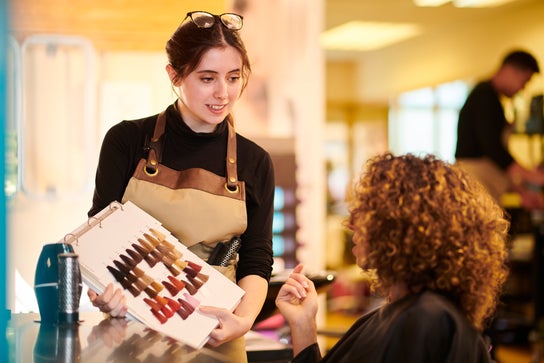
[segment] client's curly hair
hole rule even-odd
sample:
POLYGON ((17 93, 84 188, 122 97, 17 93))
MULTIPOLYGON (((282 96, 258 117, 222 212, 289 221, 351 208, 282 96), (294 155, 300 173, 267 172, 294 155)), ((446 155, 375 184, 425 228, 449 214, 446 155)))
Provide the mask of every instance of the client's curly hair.
POLYGON ((506 242, 509 225, 503 211, 478 182, 456 167, 429 155, 420 158, 411 154, 395 156, 389 152, 369 160, 364 171, 354 185, 352 198, 349 202, 350 210, 349 226, 354 232, 354 244, 363 246, 366 256, 358 256, 359 265, 364 269, 375 269, 378 286, 386 289, 396 282, 403 282, 414 292, 424 289, 432 290, 446 295, 455 301, 475 328, 482 330, 486 319, 494 312, 500 290, 507 276, 507 249, 506 242))

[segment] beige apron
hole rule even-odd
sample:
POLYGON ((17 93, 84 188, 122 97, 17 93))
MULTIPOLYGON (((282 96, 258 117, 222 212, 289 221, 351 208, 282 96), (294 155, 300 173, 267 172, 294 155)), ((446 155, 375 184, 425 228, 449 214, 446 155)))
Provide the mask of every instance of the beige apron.
MULTIPOLYGON (((230 118, 228 124, 228 139, 226 165, 227 177, 222 177, 203 169, 195 168, 179 171, 171 169, 161 164, 162 150, 162 137, 166 122, 165 113, 161 112, 157 118, 153 137, 150 141, 148 158, 140 160, 133 175, 129 181, 122 200, 123 203, 129 200, 161 222, 176 238, 202 259, 207 260, 214 247, 220 242, 224 242, 242 234, 247 226, 247 220, 245 200, 245 183, 237 179, 236 134, 230 118)), ((243 336, 214 350, 229 357, 229 361, 238 362, 247 361, 243 336)), ((233 281, 235 281, 236 262, 234 259, 229 267, 213 266, 233 281)))
POLYGON ((474 176, 487 190, 495 199, 499 204, 501 201, 501 197, 504 193, 508 192, 511 188, 510 180, 506 172, 501 169, 490 159, 486 157, 482 157, 480 158, 461 158, 456 160, 455 164, 468 173, 474 176))
MULTIPOLYGON (((471 158, 460 158, 456 159, 455 164, 477 179, 487 190, 494 199, 500 204, 502 204, 502 198, 504 194, 512 190, 512 187, 510 179, 506 172, 499 167, 493 160, 486 156, 471 158)), ((501 140, 502 144, 508 147, 508 141, 516 122, 514 122, 504 128, 501 134, 501 140)))

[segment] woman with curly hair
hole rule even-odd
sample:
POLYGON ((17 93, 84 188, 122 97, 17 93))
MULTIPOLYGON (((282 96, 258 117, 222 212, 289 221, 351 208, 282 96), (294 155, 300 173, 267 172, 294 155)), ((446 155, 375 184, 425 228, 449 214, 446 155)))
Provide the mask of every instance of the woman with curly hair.
POLYGON ((298 265, 278 293, 276 304, 290 326, 295 357, 293 362, 433 362, 490 362, 489 350, 481 335, 488 319, 493 314, 501 287, 507 276, 507 251, 506 242, 509 225, 503 211, 481 185, 459 169, 430 155, 421 158, 410 154, 399 156, 386 153, 368 161, 364 171, 354 185, 347 224, 353 232, 353 252, 360 267, 366 271, 373 271, 377 278, 376 287, 387 295, 387 303, 359 319, 322 360, 317 342, 316 314, 317 310, 317 295, 313 282, 302 274, 303 265, 298 265))

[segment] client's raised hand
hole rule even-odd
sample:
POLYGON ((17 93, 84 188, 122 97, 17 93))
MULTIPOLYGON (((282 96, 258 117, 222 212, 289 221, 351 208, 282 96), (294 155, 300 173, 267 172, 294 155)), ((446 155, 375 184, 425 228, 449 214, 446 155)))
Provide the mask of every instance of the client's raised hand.
POLYGON ((276 305, 290 326, 293 343, 293 350, 295 355, 306 347, 317 341, 317 335, 316 318, 318 307, 317 293, 313 282, 301 273, 303 269, 303 265, 297 265, 289 277, 282 286, 279 291, 275 301, 276 305))

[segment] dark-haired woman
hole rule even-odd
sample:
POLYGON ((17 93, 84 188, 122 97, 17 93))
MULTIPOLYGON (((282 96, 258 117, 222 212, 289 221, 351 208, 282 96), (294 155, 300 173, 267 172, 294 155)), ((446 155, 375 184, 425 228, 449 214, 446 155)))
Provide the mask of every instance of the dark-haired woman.
MULTIPOLYGON (((231 112, 248 81, 250 66, 246 50, 238 32, 242 27, 242 16, 230 13, 218 15, 199 11, 189 13, 165 46, 169 60, 166 70, 178 99, 159 114, 137 120, 120 122, 108 131, 102 145, 97 171, 93 204, 88 216, 96 214, 113 201, 132 202, 156 218, 178 239, 192 251, 206 260, 216 245, 240 236, 242 242, 237 258, 233 258, 227 267, 216 267, 246 291, 234 313, 213 307, 200 307, 201 312, 217 316, 220 324, 210 335, 208 344, 223 350, 236 362, 242 362, 246 359, 243 335, 251 328, 264 302, 272 269, 272 226, 274 187, 274 170, 269 154, 255 143, 236 133, 231 112)), ((110 286, 100 295, 89 289, 89 296, 94 305, 114 316, 124 316, 126 309, 123 293, 110 286)))

